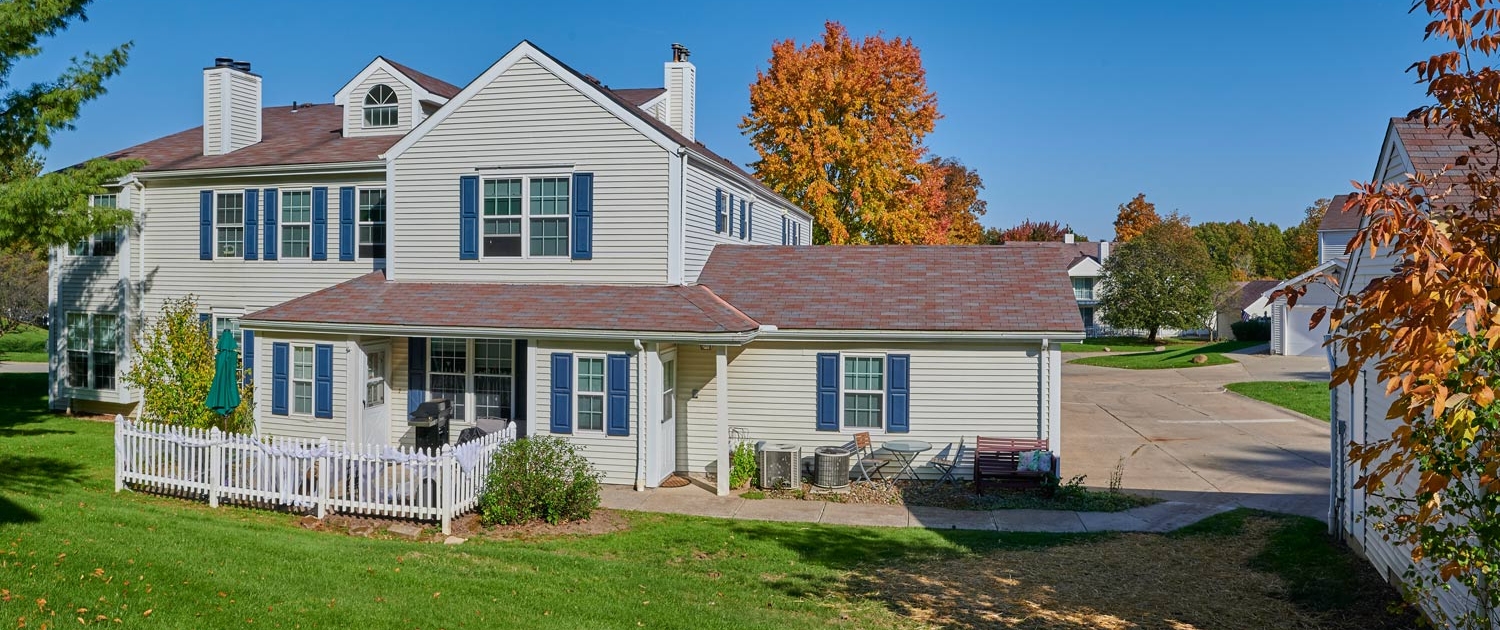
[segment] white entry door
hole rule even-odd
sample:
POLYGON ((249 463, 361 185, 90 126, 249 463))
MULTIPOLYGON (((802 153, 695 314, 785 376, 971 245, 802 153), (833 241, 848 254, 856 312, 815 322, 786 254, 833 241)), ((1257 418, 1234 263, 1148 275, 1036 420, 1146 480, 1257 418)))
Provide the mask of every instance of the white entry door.
POLYGON ((660 415, 656 429, 656 444, 654 462, 655 477, 658 482, 675 472, 677 451, 676 436, 676 362, 675 355, 664 355, 661 362, 662 376, 661 380, 662 388, 659 399, 660 415))
POLYGON ((359 440, 363 443, 388 444, 390 427, 389 410, 389 362, 390 352, 388 344, 362 346, 365 359, 364 364, 359 440))

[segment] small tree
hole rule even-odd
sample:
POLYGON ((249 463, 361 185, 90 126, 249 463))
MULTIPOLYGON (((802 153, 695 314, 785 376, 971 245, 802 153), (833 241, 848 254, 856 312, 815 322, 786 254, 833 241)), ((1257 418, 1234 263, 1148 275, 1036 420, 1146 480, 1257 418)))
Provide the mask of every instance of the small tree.
POLYGON ((31 249, 22 247, 8 248, 0 247, 0 336, 7 334, 26 324, 38 324, 47 311, 47 260, 31 249))
POLYGON ((1104 265, 1099 306, 1104 321, 1114 328, 1146 329, 1149 341, 1156 342, 1162 328, 1190 329, 1203 327, 1214 312, 1214 297, 1221 281, 1205 248, 1182 218, 1174 217, 1168 221, 1149 228, 1139 236, 1120 246, 1104 265))
POLYGON ((133 342, 133 363, 123 378, 125 383, 141 392, 144 415, 149 419, 169 424, 202 428, 216 427, 227 432, 248 432, 253 426, 254 386, 241 380, 241 405, 228 415, 221 416, 207 407, 206 400, 215 372, 216 346, 211 327, 199 321, 196 299, 191 295, 178 300, 168 299, 163 305, 159 314, 133 342))
POLYGON ((1114 223, 1117 242, 1127 242, 1139 235, 1151 227, 1161 223, 1161 219, 1156 211, 1155 204, 1146 201, 1144 193, 1139 193, 1130 201, 1118 207, 1117 217, 1114 223))
MULTIPOLYGON (((1008 242, 1063 242, 1067 234, 1072 231, 1070 226, 1066 226, 1054 221, 1042 221, 1034 222, 1028 219, 1013 227, 1003 230, 992 228, 986 231, 985 240, 986 244, 1002 244, 1008 242)), ((1087 237, 1079 238, 1075 237, 1079 242, 1087 242, 1087 237)))

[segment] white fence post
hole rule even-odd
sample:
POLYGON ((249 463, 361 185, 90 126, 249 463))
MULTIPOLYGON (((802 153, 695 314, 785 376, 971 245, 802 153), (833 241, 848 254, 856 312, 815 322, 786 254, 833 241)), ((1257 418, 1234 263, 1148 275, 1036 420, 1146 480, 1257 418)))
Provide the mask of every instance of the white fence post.
POLYGON ((329 454, 329 443, 327 437, 321 437, 319 443, 319 456, 316 461, 316 469, 317 505, 317 512, 316 517, 321 520, 325 518, 328 509, 329 497, 329 479, 331 472, 332 459, 329 454))
POLYGON ((454 492, 454 487, 456 483, 456 460, 452 446, 444 444, 441 450, 441 457, 439 461, 439 505, 441 513, 441 528, 444 535, 451 534, 452 511, 454 492))
POLYGON ((223 463, 223 433, 215 426, 209 432, 210 443, 209 448, 209 483, 208 498, 210 507, 216 509, 219 505, 219 496, 222 483, 223 463))
POLYGON ((114 418, 115 426, 115 491, 118 492, 125 488, 124 477, 124 461, 123 454, 127 451, 124 447, 125 437, 125 420, 122 415, 118 414, 114 418))

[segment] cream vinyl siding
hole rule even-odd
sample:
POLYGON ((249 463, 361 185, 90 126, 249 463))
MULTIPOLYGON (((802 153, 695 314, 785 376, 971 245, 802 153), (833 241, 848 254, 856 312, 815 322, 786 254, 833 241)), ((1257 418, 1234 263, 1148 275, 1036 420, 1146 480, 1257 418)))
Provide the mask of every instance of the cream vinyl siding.
MULTIPOLYGON (((302 334, 282 334, 258 331, 256 335, 255 368, 253 372, 258 434, 312 439, 325 438, 344 441, 349 439, 349 358, 351 354, 350 342, 343 337, 302 334), (333 360, 332 364, 333 412, 331 418, 318 418, 311 414, 291 414, 284 416, 272 414, 272 377, 273 345, 277 342, 285 342, 294 345, 314 346, 318 344, 333 345, 333 360)), ((292 403, 292 391, 290 381, 292 354, 289 348, 288 363, 288 405, 290 410, 292 403)))
POLYGON ((392 202, 395 224, 393 265, 399 278, 440 278, 451 282, 612 283, 663 284, 668 279, 668 152, 533 61, 523 58, 402 153, 394 164, 397 191, 392 202), (593 260, 577 261, 564 257, 499 258, 459 261, 459 177, 501 165, 519 168, 477 173, 508 177, 578 172, 593 172, 593 260))
POLYGON ((1319 254, 1320 262, 1345 257, 1345 249, 1358 230, 1329 230, 1318 232, 1320 252, 1319 254))
MULTIPOLYGON (((963 436, 971 446, 976 435, 1035 438, 1041 435, 1038 346, 968 344, 825 344, 757 343, 729 351, 729 427, 752 443, 762 440, 800 444, 805 458, 818 446, 843 445, 853 440, 852 432, 816 431, 816 355, 821 352, 893 353, 910 355, 910 433, 900 434, 871 433, 875 444, 898 437, 929 441, 935 447, 917 458, 917 471, 924 476, 937 474, 924 463, 963 436)), ((702 350, 697 346, 678 346, 678 468, 694 474, 713 473, 716 457, 714 445, 716 411, 715 350, 702 350)))
POLYGON ((249 146, 261 141, 261 98, 260 89, 255 78, 244 73, 231 71, 227 72, 228 84, 233 99, 230 110, 231 124, 230 147, 236 149, 249 146))
POLYGON ((219 76, 215 74, 206 74, 204 78, 204 88, 203 145, 205 154, 216 154, 223 153, 225 149, 220 147, 224 121, 221 114, 224 95, 219 76))
MULTIPOLYGON (((545 341, 539 341, 535 344, 536 370, 531 377, 532 387, 528 396, 528 404, 534 409, 532 426, 528 429, 531 435, 554 435, 550 432, 551 396, 551 355, 557 352, 574 354, 574 377, 577 373, 576 358, 579 353, 603 356, 610 354, 626 354, 630 356, 630 436, 608 436, 602 431, 579 431, 575 423, 572 435, 561 435, 581 448, 583 453, 600 473, 604 473, 603 482, 610 484, 633 484, 636 480, 639 399, 639 370, 637 353, 630 344, 545 341)), ((608 402, 606 398, 606 427, 608 402)), ((606 388, 609 379, 606 372, 606 388)))
MULTIPOLYGON (((135 268, 134 249, 130 242, 138 238, 135 228, 122 228, 115 256, 71 256, 72 244, 55 249, 50 271, 57 285, 56 302, 51 305, 51 321, 58 323, 49 330, 49 367, 57 376, 58 391, 63 398, 73 398, 74 409, 113 412, 113 408, 99 403, 129 403, 134 401, 123 382, 123 376, 129 367, 131 350, 130 338, 135 310, 139 297, 130 281, 120 278, 122 270, 135 268), (116 348, 116 372, 117 386, 113 390, 73 389, 66 384, 66 322, 68 313, 111 314, 116 316, 119 324, 116 348), (127 229, 130 233, 128 239, 123 236, 127 229)), ((117 190, 110 193, 117 195, 117 203, 139 213, 141 195, 132 190, 117 190)))
POLYGON ((344 128, 346 137, 354 137, 404 134, 413 127, 413 93, 411 88, 406 82, 383 69, 383 67, 375 70, 363 81, 352 89, 344 106, 344 128), (391 127, 365 128, 363 116, 365 98, 371 89, 380 84, 388 86, 395 92, 397 99, 398 124, 391 127))
MULTIPOLYGON (((752 189, 734 180, 721 176, 689 157, 684 173, 684 280, 688 283, 694 282, 717 244, 748 244, 781 245, 781 216, 788 213, 793 220, 806 224, 806 220, 790 210, 792 206, 782 198, 769 196, 759 189, 752 189), (733 226, 735 234, 716 232, 717 190, 724 190, 726 204, 730 193, 734 194, 737 214, 739 199, 756 201, 752 215, 755 222, 750 231, 750 240, 738 237, 738 215, 734 214, 733 226)), ((811 238, 809 228, 804 226, 804 240, 811 238)))

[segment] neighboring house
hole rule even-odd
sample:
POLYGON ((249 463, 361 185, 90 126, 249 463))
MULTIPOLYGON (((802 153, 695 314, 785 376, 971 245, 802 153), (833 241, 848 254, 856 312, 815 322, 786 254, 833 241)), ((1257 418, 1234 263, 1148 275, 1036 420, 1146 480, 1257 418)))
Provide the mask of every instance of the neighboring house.
MULTIPOLYGON (((1332 449, 1330 518, 1330 532, 1368 559, 1385 579, 1398 585, 1412 564, 1410 547, 1387 540, 1375 524, 1364 517, 1368 506, 1383 500, 1354 485, 1370 468, 1349 460, 1348 443, 1371 444, 1388 438, 1401 421, 1386 419, 1386 413, 1394 397, 1386 393, 1385 383, 1378 380, 1375 367, 1367 364, 1355 382, 1332 389, 1331 445, 1332 449)), ((1446 167, 1453 167, 1456 159, 1468 155, 1470 140, 1449 137, 1443 129, 1425 127, 1422 123, 1396 118, 1389 122, 1373 178, 1382 184, 1406 182, 1409 173, 1435 173, 1446 167)), ((1355 291, 1387 273, 1398 262, 1389 250, 1381 249, 1373 257, 1366 251, 1349 257, 1341 295, 1355 291)), ((1457 586, 1437 593, 1439 606, 1450 611, 1470 609, 1474 600, 1463 588, 1457 586)), ((1472 200, 1464 185, 1462 169, 1455 169, 1439 180, 1451 188, 1445 201, 1462 205, 1472 200)), ((1415 474, 1387 487, 1387 496, 1415 497, 1417 483, 1415 474)), ((1345 363, 1347 355, 1337 348, 1329 357, 1334 366, 1345 363)), ((1356 229, 1364 224, 1364 217, 1357 217, 1356 229)))
POLYGON ((1299 298, 1295 306, 1289 306, 1285 296, 1271 302, 1271 353, 1281 355, 1321 355, 1325 353, 1323 341, 1328 331, 1328 319, 1324 319, 1315 327, 1311 326, 1312 318, 1319 309, 1334 304, 1338 295, 1336 284, 1342 277, 1348 258, 1346 247, 1358 229, 1360 216, 1357 211, 1344 209, 1349 195, 1334 196, 1318 228, 1320 263, 1315 267, 1266 291, 1265 296, 1268 300, 1274 292, 1303 282, 1308 278, 1321 275, 1331 279, 1334 284, 1323 282, 1309 284, 1306 293, 1299 298))
POLYGON ((524 41, 462 89, 379 57, 341 88, 331 104, 261 107, 260 77, 228 59, 205 70, 205 125, 112 154, 145 159, 147 166, 95 201, 131 207, 136 226, 73 252, 55 251, 52 272, 54 326, 51 401, 56 408, 131 413, 140 400, 116 378, 131 362, 127 338, 168 299, 196 294, 206 323, 240 336, 258 433, 391 444, 415 440, 405 416, 425 399, 451 398, 457 410, 452 435, 492 417, 515 421, 521 436, 561 435, 580 445, 608 483, 652 487, 672 473, 707 474, 727 493, 730 436, 821 445, 846 443, 858 431, 928 440, 939 447, 978 435, 1060 439, 1060 342, 1081 339, 1084 332, 1066 275, 1051 253, 1003 247, 811 247, 811 217, 695 140, 696 69, 679 46, 664 69, 664 88, 611 89, 524 41))
POLYGON ((1088 337, 1106 333, 1107 329, 1099 317, 1098 302, 1103 265, 1110 253, 1111 242, 1077 242, 1074 233, 1067 233, 1063 242, 1047 242, 1017 241, 1005 243, 1009 247, 1028 247, 1050 251, 1052 255, 1061 260, 1072 285, 1073 304, 1077 309, 1088 337))
POLYGON ((1265 317, 1269 317, 1270 309, 1265 293, 1279 284, 1277 280, 1255 280, 1235 283, 1233 289, 1219 305, 1216 311, 1214 329, 1220 339, 1232 339, 1232 324, 1243 321, 1265 317))

